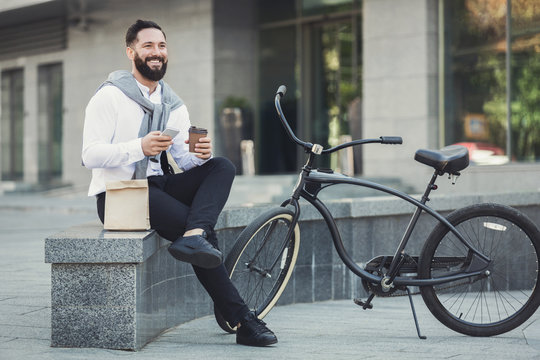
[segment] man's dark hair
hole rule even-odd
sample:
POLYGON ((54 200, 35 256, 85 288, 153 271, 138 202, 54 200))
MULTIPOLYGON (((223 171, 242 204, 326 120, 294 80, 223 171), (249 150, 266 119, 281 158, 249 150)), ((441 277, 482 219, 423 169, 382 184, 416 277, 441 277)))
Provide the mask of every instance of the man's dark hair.
POLYGON ((161 28, 158 24, 152 21, 144 20, 139 19, 133 24, 129 27, 126 33, 126 46, 129 47, 136 41, 138 33, 142 30, 148 28, 154 28, 160 30, 165 38, 166 38, 165 34, 161 28))

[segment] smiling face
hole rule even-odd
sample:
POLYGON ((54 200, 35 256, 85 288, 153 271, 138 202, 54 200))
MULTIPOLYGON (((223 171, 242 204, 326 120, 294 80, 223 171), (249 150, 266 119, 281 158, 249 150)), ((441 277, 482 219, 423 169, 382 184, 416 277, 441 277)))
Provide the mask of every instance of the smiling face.
POLYGON ((148 82, 157 82, 165 75, 168 59, 167 46, 164 34, 161 30, 153 28, 146 28, 138 32, 136 41, 132 45, 127 48, 127 55, 132 61, 132 71, 137 79, 143 83, 148 82))

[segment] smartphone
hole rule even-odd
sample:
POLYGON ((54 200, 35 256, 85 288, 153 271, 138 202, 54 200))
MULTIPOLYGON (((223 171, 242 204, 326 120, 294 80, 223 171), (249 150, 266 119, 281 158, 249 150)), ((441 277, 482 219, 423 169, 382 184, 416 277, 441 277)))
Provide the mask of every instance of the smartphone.
POLYGON ((179 132, 179 130, 177 129, 171 128, 167 128, 159 135, 166 136, 171 136, 169 137, 174 138, 179 132))
MULTIPOLYGON (((171 128, 167 128, 163 131, 162 131, 160 135, 163 136, 169 136, 172 138, 174 138, 179 132, 179 130, 177 129, 171 128)), ((161 155, 159 154, 149 158, 151 162, 157 163, 159 162, 157 158, 161 155)))

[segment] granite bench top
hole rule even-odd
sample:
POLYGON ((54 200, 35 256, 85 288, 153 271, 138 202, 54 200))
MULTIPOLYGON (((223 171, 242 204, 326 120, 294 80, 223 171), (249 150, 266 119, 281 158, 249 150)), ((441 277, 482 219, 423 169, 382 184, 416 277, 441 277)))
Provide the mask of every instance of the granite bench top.
POLYGON ((50 236, 45 239, 45 263, 139 263, 143 262, 160 248, 170 242, 161 238, 154 230, 129 232, 123 231, 105 231, 102 224, 97 221, 72 227, 66 230, 50 236))

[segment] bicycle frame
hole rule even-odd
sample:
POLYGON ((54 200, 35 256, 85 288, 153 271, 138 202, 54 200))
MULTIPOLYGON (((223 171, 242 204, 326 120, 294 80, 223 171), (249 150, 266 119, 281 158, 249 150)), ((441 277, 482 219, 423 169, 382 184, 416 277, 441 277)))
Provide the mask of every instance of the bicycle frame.
MULTIPOLYGON (((333 239, 335 249, 343 262, 356 275, 372 283, 381 283, 383 277, 374 275, 357 265, 347 252, 345 248, 335 221, 328 208, 316 195, 311 194, 305 190, 304 186, 309 183, 329 186, 339 184, 345 184, 365 187, 384 192, 402 199, 412 204, 417 208, 413 215, 398 247, 389 270, 389 274, 399 270, 399 259, 405 248, 420 215, 423 210, 449 228, 456 236, 477 258, 471 263, 471 267, 462 273, 429 279, 417 279, 409 277, 393 277, 390 282, 397 286, 427 286, 445 283, 476 276, 483 275, 490 263, 490 259, 483 254, 465 239, 460 232, 441 215, 425 204, 438 174, 434 174, 421 201, 417 200, 405 193, 377 183, 336 173, 322 173, 312 169, 306 164, 300 175, 291 198, 283 203, 282 206, 289 204, 295 207, 292 230, 300 215, 300 209, 299 198, 303 198, 316 208, 325 221, 333 239)), ((309 155, 308 164, 312 162, 313 153, 309 155)), ((322 187, 316 193, 323 189, 322 187)))

